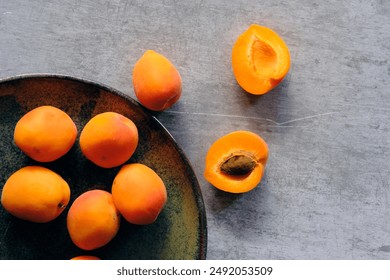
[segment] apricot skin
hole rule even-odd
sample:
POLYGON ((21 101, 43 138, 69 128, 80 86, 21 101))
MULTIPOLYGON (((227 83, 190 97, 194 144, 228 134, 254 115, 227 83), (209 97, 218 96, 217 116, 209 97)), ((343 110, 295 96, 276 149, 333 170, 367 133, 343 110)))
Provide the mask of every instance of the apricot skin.
POLYGON ((58 159, 67 153, 75 143, 77 135, 77 128, 70 116, 58 108, 51 106, 40 106, 26 113, 16 124, 14 132, 14 142, 26 155, 39 162, 50 162, 58 159))
POLYGON ((120 223, 120 216, 113 202, 111 193, 103 190, 94 189, 85 192, 75 199, 68 212, 67 219, 67 228, 71 239, 75 245, 84 250, 91 250, 99 248, 110 242, 116 235, 119 229, 120 223))
POLYGON ((92 162, 97 165, 104 168, 110 168, 119 166, 129 160, 135 151, 138 144, 138 131, 136 125, 128 118, 116 112, 104 112, 93 117, 84 127, 81 133, 79 142, 82 153, 92 162))
POLYGON ((72 258, 70 259, 72 260, 101 260, 101 259, 95 256, 91 255, 78 255, 80 256, 76 256, 72 258))
POLYGON ((20 169, 11 175, 6 182, 2 190, 1 203, 8 212, 14 216, 27 221, 39 223, 44 223, 52 221, 60 215, 66 207, 70 199, 70 188, 66 181, 58 174, 46 168, 38 166, 27 166, 20 169))
POLYGON ((139 163, 134 163, 125 165, 122 167, 114 179, 112 187, 112 194, 115 205, 126 221, 134 224, 143 225, 151 224, 155 221, 162 210, 167 200, 167 193, 165 185, 163 181, 156 172, 147 166, 139 163))
POLYGON ((143 55, 136 63, 133 69, 133 85, 135 94, 139 102, 145 107, 154 111, 162 111, 169 108, 177 102, 181 96, 182 90, 182 82, 180 74, 173 64, 164 56, 152 50, 147 50, 143 55))

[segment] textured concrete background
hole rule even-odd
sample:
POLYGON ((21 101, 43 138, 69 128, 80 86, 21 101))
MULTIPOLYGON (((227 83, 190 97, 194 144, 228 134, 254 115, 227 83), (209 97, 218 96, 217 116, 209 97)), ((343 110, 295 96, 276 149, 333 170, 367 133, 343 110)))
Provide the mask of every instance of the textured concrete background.
POLYGON ((170 1, 79 0, 59 1, 0 0, 0 78, 29 73, 60 73, 93 80, 106 84, 134 97, 131 75, 133 65, 146 49, 153 49, 167 56, 177 67, 183 77, 183 96, 173 108, 156 115, 176 139, 192 163, 201 185, 206 206, 208 223, 208 259, 390 259, 390 63, 390 2, 386 0, 313 1, 251 0, 227 1, 218 0, 170 1), (246 129, 260 134, 269 143, 270 155, 265 177, 257 189, 242 195, 230 195, 217 191, 203 179, 204 158, 208 148, 217 138, 236 129, 246 129), (280 34, 290 48, 292 64, 289 74, 280 86, 265 96, 251 96, 242 91, 236 83, 231 70, 231 49, 235 40, 252 22, 270 27, 280 34))

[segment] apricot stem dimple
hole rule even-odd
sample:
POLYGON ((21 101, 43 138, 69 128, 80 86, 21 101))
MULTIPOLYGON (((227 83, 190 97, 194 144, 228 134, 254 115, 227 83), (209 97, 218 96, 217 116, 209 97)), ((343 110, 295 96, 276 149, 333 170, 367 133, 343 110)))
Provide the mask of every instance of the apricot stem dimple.
POLYGON ((249 173, 256 167, 257 163, 253 155, 247 152, 241 152, 239 153, 234 153, 232 154, 221 164, 220 169, 223 173, 230 175, 245 175, 249 173))

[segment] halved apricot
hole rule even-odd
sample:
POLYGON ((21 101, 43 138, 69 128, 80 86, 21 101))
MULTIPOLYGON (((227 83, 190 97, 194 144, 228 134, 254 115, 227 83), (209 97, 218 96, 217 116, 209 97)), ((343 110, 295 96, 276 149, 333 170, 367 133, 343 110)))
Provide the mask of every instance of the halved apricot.
POLYGON ((258 135, 252 132, 240 130, 227 134, 220 138, 211 145, 206 156, 206 161, 204 175, 206 180, 217 188, 224 191, 232 193, 242 193, 247 192, 253 189, 259 184, 264 173, 265 167, 268 157, 268 147, 265 141, 258 135))
POLYGON ((232 55, 232 66, 234 75, 239 85, 246 91, 252 94, 259 95, 267 93, 279 84, 286 75, 290 67, 290 55, 288 47, 281 37, 277 33, 271 29, 260 25, 252 24, 247 30, 240 35, 233 46, 232 55))

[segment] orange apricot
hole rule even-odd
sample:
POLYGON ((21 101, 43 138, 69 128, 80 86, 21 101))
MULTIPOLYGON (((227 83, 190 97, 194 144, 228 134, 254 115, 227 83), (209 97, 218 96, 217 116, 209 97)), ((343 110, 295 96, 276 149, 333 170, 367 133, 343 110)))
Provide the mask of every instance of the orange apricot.
POLYGON ((114 179, 111 192, 112 192, 113 200, 117 208, 126 221, 134 224, 145 225, 153 223, 159 215, 167 201, 167 191, 164 182, 154 170, 144 164, 138 163, 124 165, 114 179))
POLYGON ((101 260, 101 259, 95 256, 91 255, 78 255, 80 256, 76 256, 70 259, 71 260, 101 260))
POLYGON ((104 168, 110 168, 118 166, 128 161, 135 151, 138 144, 138 129, 132 120, 116 112, 105 112, 97 115, 90 119, 81 131, 79 142, 82 153, 92 162, 97 165, 104 168))
POLYGON ((120 226, 120 216, 113 202, 111 193, 103 190, 95 189, 85 192, 76 198, 69 209, 67 217, 67 228, 71 239, 75 245, 84 250, 92 250, 102 247, 111 241, 116 235, 120 226))
POLYGON ((257 95, 265 94, 277 86, 285 77, 290 67, 290 55, 288 47, 280 36, 276 32, 269 28, 260 25, 252 24, 248 29, 239 36, 234 45, 232 51, 232 66, 234 75, 238 83, 243 89, 249 93, 257 95))
POLYGON ((70 197, 70 189, 68 184, 61 176, 47 168, 38 166, 26 166, 13 173, 6 182, 3 188, 1 198, 1 203, 8 212, 16 217, 27 221, 39 223, 44 223, 52 221, 60 215, 69 203, 70 197))
POLYGON ((268 157, 268 147, 265 141, 258 135, 252 132, 239 130, 225 135, 216 140, 209 149, 206 156, 204 176, 207 181, 217 188, 224 191, 232 193, 242 193, 250 191, 259 184, 264 173, 265 167, 268 157))
POLYGON ((152 50, 147 50, 137 62, 134 66, 132 75, 134 91, 139 102, 145 107, 154 111, 162 111, 170 107, 178 101, 181 95, 182 89, 182 82, 180 74, 173 64, 164 56, 152 50))
POLYGON ((17 123, 14 130, 14 142, 24 153, 33 159, 40 162, 48 162, 56 160, 66 154, 72 147, 76 140, 77 134, 77 127, 69 115, 60 109, 52 106, 40 106, 26 113, 17 123))

